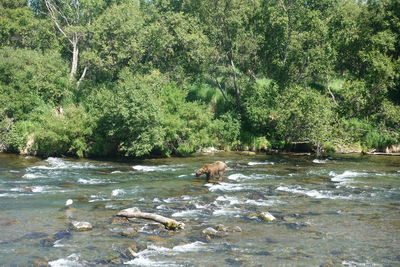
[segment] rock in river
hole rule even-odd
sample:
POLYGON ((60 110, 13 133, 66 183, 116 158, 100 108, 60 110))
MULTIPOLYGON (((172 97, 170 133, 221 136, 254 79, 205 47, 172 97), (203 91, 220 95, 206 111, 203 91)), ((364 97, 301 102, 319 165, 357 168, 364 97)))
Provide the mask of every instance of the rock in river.
POLYGON ((128 228, 124 230, 119 234, 122 236, 129 237, 133 236, 137 234, 137 229, 132 228, 128 228))
POLYGON ((220 237, 224 237, 228 235, 229 234, 224 231, 219 231, 211 227, 209 227, 205 229, 202 232, 202 234, 206 236, 211 238, 220 237))
POLYGON ((89 222, 84 222, 72 221, 71 224, 73 230, 84 231, 92 230, 93 227, 92 226, 89 222))
POLYGON ((248 217, 256 217, 260 218, 260 219, 265 221, 270 222, 276 221, 276 219, 273 215, 268 212, 262 212, 260 213, 256 213, 248 215, 248 217))

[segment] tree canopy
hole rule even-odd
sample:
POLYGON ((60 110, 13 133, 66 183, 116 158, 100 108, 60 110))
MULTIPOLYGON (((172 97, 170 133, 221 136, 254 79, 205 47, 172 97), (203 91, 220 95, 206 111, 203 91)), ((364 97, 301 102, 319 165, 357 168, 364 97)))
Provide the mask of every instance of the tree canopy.
POLYGON ((383 149, 400 141, 400 0, 372 0, 366 1, 344 0, 201 0, 73 0, 0 0, 0 150, 44 156, 65 155, 82 157, 111 156, 187 155, 204 147, 213 146, 222 149, 283 149, 287 143, 308 142, 316 151, 350 149, 383 149))

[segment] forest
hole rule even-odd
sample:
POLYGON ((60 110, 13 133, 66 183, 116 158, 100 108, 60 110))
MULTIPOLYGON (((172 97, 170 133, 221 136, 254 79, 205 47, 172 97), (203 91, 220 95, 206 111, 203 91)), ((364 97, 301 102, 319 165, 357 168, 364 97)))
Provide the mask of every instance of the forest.
POLYGON ((301 143, 310 144, 315 152, 354 151, 381 151, 400 142, 400 0, 0 0, 0 151, 38 156, 109 157, 185 156, 208 146, 223 150, 283 150, 292 144, 301 143))

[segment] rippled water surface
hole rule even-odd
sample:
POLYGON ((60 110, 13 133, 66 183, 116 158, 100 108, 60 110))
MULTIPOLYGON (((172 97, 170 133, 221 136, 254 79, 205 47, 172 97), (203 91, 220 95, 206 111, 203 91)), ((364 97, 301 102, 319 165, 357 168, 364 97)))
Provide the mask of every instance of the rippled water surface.
POLYGON ((336 265, 355 266, 400 266, 400 157, 380 156, 337 155, 321 159, 303 156, 271 156, 263 154, 248 156, 232 153, 222 153, 184 158, 157 159, 138 161, 103 161, 50 158, 43 160, 37 158, 0 154, 0 265, 24 265, 47 262, 52 266, 80 266, 122 264, 141 266, 330 266, 336 265), (130 222, 118 221, 115 216, 120 210, 131 207, 137 207, 146 212, 156 213, 185 223, 185 229, 176 232, 166 230, 156 223, 142 220, 134 220, 130 222), (224 180, 218 183, 207 183, 204 177, 194 178, 194 172, 204 164, 222 159, 229 167, 224 180), (241 232, 228 231, 224 237, 207 239, 201 232, 208 227, 215 227, 220 224, 232 229, 239 225, 241 232), (70 221, 89 221, 94 230, 83 232, 69 230, 70 221), (252 215, 268 211, 277 218, 277 222, 266 222, 252 215), (120 235, 129 228, 134 228, 138 232, 130 237, 120 235), (138 252, 135 258, 126 255, 127 247, 138 252), (65 204, 68 199, 72 199, 74 203, 66 208, 65 204))

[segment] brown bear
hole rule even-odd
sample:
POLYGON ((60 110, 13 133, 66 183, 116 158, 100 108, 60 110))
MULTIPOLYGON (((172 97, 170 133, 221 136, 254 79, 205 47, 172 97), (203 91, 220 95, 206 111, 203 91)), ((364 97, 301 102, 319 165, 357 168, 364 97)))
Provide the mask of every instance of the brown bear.
POLYGON ((216 176, 218 176, 217 180, 218 179, 221 179, 226 171, 227 167, 228 166, 224 163, 220 161, 217 161, 211 164, 205 164, 203 167, 196 171, 195 175, 198 177, 203 174, 206 174, 207 180, 208 181, 216 176))

